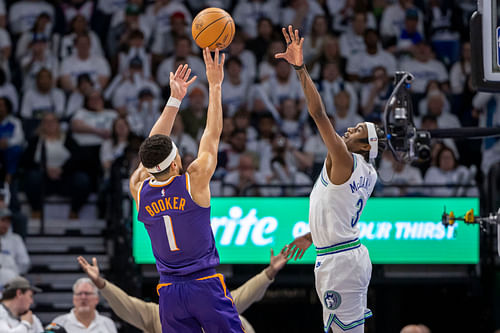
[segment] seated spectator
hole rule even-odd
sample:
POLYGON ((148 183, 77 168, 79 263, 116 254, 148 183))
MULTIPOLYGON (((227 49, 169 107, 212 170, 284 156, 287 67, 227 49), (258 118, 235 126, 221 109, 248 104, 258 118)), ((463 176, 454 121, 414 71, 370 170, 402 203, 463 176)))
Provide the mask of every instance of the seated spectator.
POLYGON ((110 137, 113 123, 117 116, 116 111, 104 108, 104 102, 101 95, 98 91, 94 91, 86 97, 85 103, 85 107, 76 112, 71 122, 71 128, 73 133, 73 137, 79 146, 74 155, 75 159, 75 163, 80 171, 87 172, 92 180, 92 184, 96 184, 98 176, 100 172, 100 164, 96 156, 99 156, 100 147, 104 140, 110 137))
POLYGON ((345 63, 341 55, 340 50, 339 42, 338 38, 332 35, 326 35, 323 42, 323 46, 319 55, 310 62, 306 64, 309 69, 310 67, 310 74, 313 80, 319 80, 321 75, 321 65, 332 62, 337 63, 341 74, 345 69, 345 63))
POLYGON ((77 280, 73 286, 73 307, 70 312, 70 313, 56 317, 51 321, 63 327, 68 332, 81 332, 83 329, 91 332, 116 333, 117 331, 115 324, 111 319, 99 314, 96 308, 99 302, 99 298, 98 289, 90 279, 86 277, 84 277, 77 280))
POLYGON ((260 196, 260 189, 258 185, 265 185, 265 175, 258 171, 259 159, 256 153, 251 152, 243 152, 237 156, 237 164, 236 168, 226 174, 222 182, 222 196, 260 196))
POLYGON ((437 155, 437 165, 429 168, 426 173, 424 179, 424 184, 429 185, 443 185, 440 187, 433 187, 428 189, 428 195, 433 196, 446 197, 463 195, 464 191, 469 196, 478 196, 477 188, 474 187, 462 189, 459 185, 475 185, 475 178, 476 172, 475 167, 467 168, 465 166, 459 165, 454 153, 450 148, 443 146, 437 155))
POLYGON ((258 68, 258 80, 261 82, 267 81, 271 77, 275 67, 278 61, 279 60, 275 58, 275 54, 279 53, 284 51, 285 47, 281 39, 272 40, 263 58, 259 63, 258 68))
POLYGON ((260 160, 260 164, 259 169, 263 170, 267 168, 268 171, 272 154, 272 143, 278 130, 276 124, 275 117, 269 112, 261 112, 257 117, 257 129, 258 135, 255 141, 248 142, 248 150, 259 154, 260 160))
POLYGON ((398 37, 396 48, 398 52, 403 53, 407 52, 411 53, 415 45, 419 44, 423 40, 423 36, 419 33, 418 28, 418 10, 411 8, 406 11, 404 23, 404 27, 398 37))
POLYGON ((238 58, 240 61, 242 66, 241 71, 241 76, 242 80, 248 84, 250 84, 254 82, 256 75, 257 68, 255 55, 249 50, 245 50, 245 39, 244 35, 240 31, 236 31, 234 38, 229 47, 228 54, 228 58, 238 58))
POLYGON ((392 76, 396 70, 396 60, 393 55, 384 50, 379 47, 378 32, 377 34, 376 30, 366 29, 364 38, 366 47, 364 51, 358 53, 348 59, 346 71, 350 80, 357 81, 365 83, 370 81, 374 67, 384 67, 389 76, 392 76))
POLYGON ((187 63, 192 71, 191 74, 198 76, 198 80, 201 81, 206 82, 206 73, 205 66, 202 61, 198 56, 191 55, 191 39, 185 36, 180 36, 175 42, 175 53, 170 57, 162 61, 157 71, 156 80, 163 89, 169 85, 169 73, 174 72, 177 65, 176 62, 179 59, 184 59, 185 63, 187 63))
POLYGON ((39 71, 43 68, 48 69, 51 73, 53 77, 57 77, 59 63, 57 59, 48 48, 47 37, 44 35, 34 35, 28 51, 25 56, 21 59, 20 63, 23 74, 23 90, 26 91, 35 87, 36 83, 36 77, 39 71))
POLYGON ((361 112, 365 119, 365 120, 379 122, 382 118, 386 104, 389 98, 392 93, 393 89, 390 79, 384 67, 374 67, 371 82, 363 86, 361 92, 361 112))
MULTIPOLYGON (((263 59, 270 44, 271 44, 273 36, 273 23, 270 18, 262 17, 258 20, 257 27, 257 34, 254 39, 247 40, 246 49, 250 50, 254 54, 256 59, 256 63, 260 63, 263 59)), ((239 6, 241 4, 243 6, 249 5, 250 3, 242 2, 237 5, 239 6)), ((256 1, 257 7, 262 2, 256 1)), ((249 21, 255 22, 253 18, 249 21)))
POLYGON ((256 129, 251 125, 251 113, 244 108, 240 108, 232 117, 235 129, 243 130, 246 132, 247 142, 251 142, 256 140, 258 136, 256 129))
POLYGON ((222 84, 222 89, 225 93, 222 97, 222 104, 225 111, 229 116, 233 116, 240 107, 246 107, 249 88, 249 83, 248 78, 244 78, 243 65, 238 57, 229 58, 225 63, 226 73, 226 78, 222 84))
POLYGON ((419 195, 423 192, 422 188, 411 187, 410 185, 423 185, 423 178, 419 169, 408 164, 397 161, 389 150, 387 150, 383 153, 378 170, 379 178, 379 183, 377 187, 377 194, 381 196, 410 196, 419 195))
POLYGON ((252 0, 250 1, 241 1, 237 3, 232 13, 233 18, 242 28, 245 35, 249 38, 255 38, 259 35, 261 20, 267 20, 271 26, 279 23, 279 15, 273 15, 274 13, 278 13, 280 9, 279 6, 279 2, 271 0, 252 0))
POLYGON ((64 59, 61 65, 60 76, 60 83, 62 88, 67 92, 71 92, 76 90, 77 79, 79 75, 86 73, 90 76, 96 89, 104 89, 108 82, 110 75, 110 68, 106 59, 102 57, 93 55, 90 52, 91 49, 90 38, 88 34, 81 34, 76 37, 75 42, 76 53, 68 58, 64 59))
POLYGON ((90 41, 90 52, 91 56, 96 56, 100 57, 104 56, 100 40, 97 34, 89 28, 88 24, 88 20, 83 14, 78 14, 72 18, 69 25, 70 29, 68 33, 62 37, 60 45, 59 57, 62 59, 65 59, 77 53, 75 44, 77 36, 84 34, 88 34, 90 41))
POLYGON ((15 86, 11 83, 7 81, 7 78, 4 70, 0 68, 0 97, 4 97, 8 99, 11 104, 11 110, 13 114, 17 114, 19 109, 19 98, 17 90, 15 86))
POLYGON ((396 40, 395 39, 402 34, 401 33, 404 27, 404 23, 407 10, 410 9, 416 10, 418 15, 418 22, 417 27, 420 34, 424 33, 423 19, 424 17, 422 13, 415 7, 412 0, 398 0, 397 2, 387 7, 383 12, 380 24, 380 33, 384 41, 396 40))
POLYGON ((151 78, 151 56, 146 50, 145 45, 144 34, 139 30, 133 30, 128 34, 127 45, 126 49, 118 54, 118 72, 122 73, 127 70, 129 66, 132 59, 140 59, 142 64, 142 76, 147 79, 151 78))
POLYGON ((452 65, 450 72, 450 79, 451 93, 458 95, 463 93, 465 85, 466 85, 471 72, 471 46, 470 42, 466 41, 462 43, 462 51, 460 60, 452 65))
MULTIPOLYGON (((428 82, 426 89, 425 97, 421 99, 418 103, 418 109, 414 111, 416 115, 424 115, 428 114, 428 104, 429 100, 433 94, 439 93, 443 93, 441 86, 438 81, 432 80, 428 82)), ((451 105, 447 97, 444 101, 443 112, 447 113, 451 111, 451 105)))
POLYGON ((21 207, 11 200, 11 193, 10 188, 12 185, 5 183, 0 189, 0 209, 10 209, 12 214, 11 218, 12 222, 12 228, 13 232, 20 235, 24 240, 27 235, 27 225, 28 221, 27 218, 23 212, 21 212, 21 207))
POLYGON ((348 112, 356 113, 358 108, 358 96, 353 86, 344 80, 340 72, 339 63, 337 62, 327 62, 322 65, 322 79, 319 83, 318 89, 322 97, 325 107, 326 112, 333 115, 335 112, 334 101, 334 97, 339 91, 344 90, 348 92, 350 97, 350 111, 348 112))
POLYGON ((344 90, 340 90, 335 96, 334 99, 335 109, 334 107, 335 112, 334 116, 335 122, 335 129, 340 136, 344 135, 348 128, 354 126, 359 123, 363 122, 363 118, 356 113, 350 113, 350 96, 348 92, 344 90))
POLYGON ((366 28, 367 18, 365 12, 356 12, 353 17, 351 27, 341 34, 339 41, 340 52, 343 58, 348 58, 360 52, 365 51, 365 47, 364 36, 366 28))
POLYGON ((43 68, 38 73, 36 77, 36 86, 32 89, 27 90, 23 97, 20 115, 23 120, 23 124, 26 138, 28 139, 32 137, 36 128, 37 128, 44 113, 54 113, 57 118, 62 119, 65 115, 65 94, 59 89, 54 87, 52 73, 47 69, 43 68))
POLYGON ((52 33, 53 24, 52 23, 51 18, 46 12, 42 12, 36 19, 32 27, 29 31, 23 33, 17 42, 16 47, 15 53, 16 59, 22 59, 28 52, 34 36, 43 36, 47 37, 48 49, 52 51, 59 45, 54 45, 54 39, 60 36, 52 33))
MULTIPOLYGON (((325 162, 326 157, 328 153, 328 150, 318 130, 316 128, 314 134, 308 136, 304 144, 303 150, 304 154, 307 154, 310 161, 310 170, 311 168, 310 174, 312 179, 317 179, 320 173, 325 162)), ((335 121, 333 115, 328 115, 328 117, 334 128, 335 128, 335 121)))
POLYGON ((100 157, 101 165, 103 169, 104 173, 104 178, 108 179, 112 164, 116 160, 125 154, 125 151, 129 143, 129 140, 131 136, 131 132, 129 124, 126 119, 122 117, 115 118, 113 125, 113 129, 111 134, 111 138, 107 139, 103 143, 100 150, 100 157))
POLYGON ((63 119, 66 120, 71 119, 76 112, 80 109, 84 107, 84 102, 87 95, 91 93, 94 89, 92 80, 88 74, 84 73, 85 74, 80 74, 77 78, 77 86, 75 90, 69 95, 63 119))
POLYGON ((30 284, 28 280, 22 277, 16 277, 8 282, 4 287, 2 295, 0 310, 0 332, 10 333, 13 332, 18 332, 37 333, 44 332, 41 322, 38 317, 31 312, 30 308, 33 303, 33 293, 42 291, 40 289, 30 284))
POLYGON ((32 218, 40 218, 42 206, 42 194, 38 191, 31 191, 30 188, 44 188, 44 194, 48 196, 55 194, 63 196, 69 196, 71 199, 70 219, 76 219, 81 208, 86 203, 90 190, 90 179, 88 175, 83 172, 76 170, 74 155, 77 149, 77 145, 71 136, 67 135, 61 130, 59 121, 53 113, 45 113, 42 118, 41 123, 37 132, 38 136, 33 137, 29 142, 24 156, 25 166, 27 172, 25 180, 25 192, 31 207, 31 214, 32 218), (45 163, 42 157, 45 153, 45 163), (42 150, 46 150, 43 154, 42 150))
POLYGON ((304 35, 309 35, 311 30, 314 18, 319 15, 325 15, 324 11, 318 2, 310 0, 291 0, 286 7, 281 10, 281 14, 280 25, 283 26, 288 27, 288 25, 292 25, 295 29, 299 29, 304 35))
POLYGON ((11 227, 12 212, 8 208, 0 209, 0 247, 1 253, 12 258, 15 263, 15 273, 23 275, 27 273, 31 264, 29 256, 25 245, 22 239, 19 235, 12 232, 11 227))
POLYGON ((219 154, 218 158, 219 162, 218 167, 223 168, 227 171, 235 170, 238 166, 241 154, 245 152, 247 148, 247 139, 245 130, 238 129, 234 129, 230 136, 228 141, 229 145, 224 147, 219 147, 219 154))
MULTIPOLYGON (((427 114, 432 115, 437 118, 438 128, 460 128, 461 126, 460 122, 456 116, 448 112, 444 112, 446 100, 446 96, 440 91, 432 90, 427 98, 427 114)), ((415 124, 416 122, 417 127, 420 126, 420 118, 417 118, 415 124)))
POLYGON ((184 132, 184 125, 182 117, 176 117, 171 132, 170 137, 176 144, 178 148, 179 153, 181 156, 185 153, 188 153, 197 156, 198 146, 195 140, 188 134, 184 132))
POLYGON ((131 127, 132 132, 137 136, 143 138, 148 137, 151 130, 160 114, 160 102, 157 94, 155 94, 151 88, 146 86, 141 89, 138 94, 138 100, 137 105, 130 106, 127 110, 127 119, 128 123, 131 127))
MULTIPOLYGON (((185 125, 185 131, 195 139, 201 138, 201 134, 205 127, 207 114, 208 98, 208 89, 202 84, 198 84, 195 82, 190 90, 186 99, 185 98, 186 104, 183 103, 183 108, 180 114, 185 125)), ((225 129, 223 126, 223 132, 225 129)))
POLYGON ((306 127, 307 115, 307 109, 305 108, 299 109, 299 106, 296 100, 287 98, 288 99, 283 99, 279 108, 279 112, 272 112, 279 130, 281 132, 287 137, 289 142, 293 147, 297 148, 302 147, 303 139, 306 135, 306 131, 308 128, 306 127))
POLYGON ((5 179, 0 179, 0 183, 6 182, 11 184, 12 176, 15 174, 22 151, 22 146, 24 143, 24 135, 21 123, 19 119, 11 115, 12 111, 12 106, 9 99, 5 97, 0 97, 0 164, 4 169, 5 179))
POLYGON ((164 31, 168 30, 172 25, 171 17, 176 13, 180 13, 184 16, 187 26, 191 26, 192 18, 191 14, 187 7, 181 2, 166 0, 158 0, 151 4, 146 8, 145 14, 148 20, 151 25, 155 30, 164 31))
POLYGON ((323 47, 324 41, 328 33, 328 25, 326 17, 322 15, 317 15, 314 19, 310 36, 304 40, 304 47, 303 45, 304 53, 304 62, 308 63, 319 57, 323 47))
POLYGON ((33 26, 38 16, 42 13, 47 13, 51 20, 54 21, 55 16, 55 12, 53 6, 46 1, 36 0, 24 0, 22 1, 17 1, 10 6, 8 18, 9 18, 9 26, 12 34, 18 36, 25 32, 29 31, 33 26))

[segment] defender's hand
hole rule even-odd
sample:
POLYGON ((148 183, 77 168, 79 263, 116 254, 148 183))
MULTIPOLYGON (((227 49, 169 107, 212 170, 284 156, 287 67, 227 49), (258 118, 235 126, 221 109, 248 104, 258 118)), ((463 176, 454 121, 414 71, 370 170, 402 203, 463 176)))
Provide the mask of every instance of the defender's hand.
POLYGON ((179 65, 175 73, 170 72, 170 81, 171 97, 175 98, 179 100, 182 100, 186 94, 188 87, 196 80, 197 76, 194 76, 188 81, 191 71, 187 64, 183 65, 179 65))
POLYGON ((218 47, 215 51, 215 54, 213 60, 210 52, 208 48, 203 49, 203 55, 204 61, 206 65, 206 70, 207 78, 209 85, 221 85, 224 77, 224 69, 225 53, 220 58, 220 63, 219 60, 219 51, 218 47))
POLYGON ((92 259, 93 264, 91 265, 88 263, 86 259, 81 256, 80 255, 77 259, 80 265, 84 271, 99 289, 100 289, 104 288, 105 284, 105 280, 100 276, 100 271, 98 265, 97 260, 94 256, 92 259))
POLYGON ((307 249, 311 246, 312 242, 311 235, 309 232, 308 234, 298 237, 290 244, 285 246, 285 254, 288 259, 292 259, 295 255, 295 260, 301 259, 307 249))
POLYGON ((284 59, 292 65, 297 66, 303 66, 303 46, 304 38, 299 38, 299 32, 296 28, 294 32, 291 25, 288 26, 288 32, 283 26, 282 30, 285 40, 287 44, 287 48, 285 52, 276 54, 274 58, 284 59))

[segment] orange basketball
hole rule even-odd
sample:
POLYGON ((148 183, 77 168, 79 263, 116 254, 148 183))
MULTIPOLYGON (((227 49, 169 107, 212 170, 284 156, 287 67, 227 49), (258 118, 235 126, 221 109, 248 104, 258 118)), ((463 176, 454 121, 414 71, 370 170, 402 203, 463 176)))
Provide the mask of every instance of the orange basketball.
POLYGON ((192 35, 194 40, 199 47, 204 48, 209 47, 210 50, 214 50, 218 48, 221 50, 229 46, 233 39, 235 31, 235 26, 232 17, 225 11, 219 8, 206 8, 197 14, 192 23, 192 35))

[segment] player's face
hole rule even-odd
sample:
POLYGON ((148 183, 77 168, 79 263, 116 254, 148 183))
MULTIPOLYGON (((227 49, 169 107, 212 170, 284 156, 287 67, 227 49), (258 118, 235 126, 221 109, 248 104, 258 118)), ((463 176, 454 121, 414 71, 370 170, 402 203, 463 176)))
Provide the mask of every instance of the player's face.
POLYGON ((368 132, 366 126, 367 125, 363 123, 359 123, 354 127, 349 127, 342 137, 349 151, 352 152, 369 151, 370 147, 369 143, 364 143, 365 141, 367 142, 368 132))

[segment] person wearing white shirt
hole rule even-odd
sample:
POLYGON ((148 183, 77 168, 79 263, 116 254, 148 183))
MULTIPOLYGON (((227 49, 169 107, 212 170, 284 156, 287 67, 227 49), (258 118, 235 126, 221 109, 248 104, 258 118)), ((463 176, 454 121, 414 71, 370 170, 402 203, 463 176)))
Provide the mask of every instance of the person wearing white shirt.
POLYGON ((121 38, 121 35, 125 35, 132 30, 139 29, 144 33, 145 40, 149 41, 154 27, 154 23, 151 17, 143 12, 143 1, 139 1, 140 5, 136 2, 129 2, 124 9, 114 13, 111 19, 110 26, 110 31, 117 29, 118 36, 114 34, 108 35, 108 53, 117 52, 110 47, 109 40, 110 36, 121 38))
POLYGON ((415 46, 414 59, 405 59, 400 65, 401 70, 411 72, 415 78, 412 83, 411 88, 412 92, 419 94, 425 93, 428 82, 432 80, 438 81, 443 87, 446 90, 448 79, 448 72, 445 66, 439 61, 433 58, 432 50, 429 44, 423 41, 415 46))
POLYGON ((364 35, 366 27, 366 14, 363 12, 355 13, 352 22, 352 27, 345 32, 341 34, 339 41, 340 47, 340 52, 343 58, 348 58, 358 53, 365 51, 365 46, 364 35))
POLYGON ((198 149, 198 146, 195 140, 188 134, 184 132, 184 126, 183 122, 182 117, 176 117, 171 132, 170 137, 175 141, 180 153, 185 154, 190 154, 196 157, 198 149))
MULTIPOLYGON (((428 94, 427 99, 427 114, 434 115, 437 119, 438 128, 460 128, 461 126, 460 122, 456 116, 448 112, 445 112, 444 110, 446 98, 444 94, 439 91, 433 90, 428 94)), ((415 118, 415 124, 418 128, 421 124, 421 118, 415 118)))
POLYGON ((324 11, 317 1, 307 0, 291 0, 288 6, 282 9, 280 22, 281 26, 286 26, 291 25, 295 28, 299 29, 304 35, 308 35, 310 33, 313 21, 316 16, 321 15, 325 15, 324 11))
POLYGON ((19 106, 19 98, 17 90, 13 84, 7 81, 6 75, 4 70, 0 67, 0 97, 5 97, 10 101, 12 110, 11 110, 13 114, 17 114, 19 106))
POLYGON ((67 100, 66 110, 64 116, 64 120, 71 119, 76 112, 84 106, 85 96, 86 96, 93 91, 93 82, 88 74, 84 73, 77 77, 77 86, 75 90, 70 94, 67 100))
POLYGON ((342 90, 344 90, 348 92, 350 98, 349 113, 356 113, 358 108, 358 96, 353 86, 349 83, 344 81, 341 75, 338 62, 328 62, 323 64, 322 73, 322 79, 319 85, 319 90, 324 103, 326 112, 329 114, 333 115, 335 111, 334 100, 335 95, 342 90))
POLYGON ((5 208, 0 209, 0 250, 3 254, 11 256, 14 260, 17 267, 18 274, 26 274, 30 268, 31 262, 25 245, 22 239, 19 235, 12 232, 11 227, 11 220, 12 214, 9 209, 5 208))
POLYGON ((148 137, 149 134, 160 114, 160 109, 159 88, 157 88, 158 92, 156 95, 150 87, 145 86, 138 92, 138 101, 137 105, 127 109, 127 119, 133 133, 142 138, 148 137))
POLYGON ((42 13, 47 13, 50 17, 53 22, 55 15, 53 6, 45 1, 37 0, 26 0, 22 1, 15 1, 9 9, 9 16, 8 14, 10 29, 13 34, 18 35, 31 29, 38 16, 42 13))
POLYGON ((254 82, 256 75, 256 59, 254 54, 250 51, 245 49, 245 40, 242 33, 237 32, 229 48, 229 58, 237 57, 241 61, 242 67, 242 74, 241 78, 246 82, 250 83, 254 82))
POLYGON ((407 10, 411 8, 417 11, 418 15, 418 29, 419 33, 423 35, 424 31, 423 26, 423 20, 424 16, 421 11, 416 8, 413 4, 413 0, 398 0, 398 2, 393 4, 389 6, 384 10, 380 24, 380 33, 383 38, 392 38, 400 36, 402 30, 404 26, 404 22, 407 10))
POLYGON ((266 183, 264 174, 258 170, 259 162, 259 158, 256 153, 246 151, 242 153, 237 157, 236 164, 236 169, 226 174, 222 182, 222 196, 228 196, 247 195, 254 196, 258 195, 260 191, 258 187, 254 187, 250 190, 250 186, 263 185, 266 183))
POLYGON ((246 101, 248 94, 248 82, 243 78, 242 65, 241 61, 236 57, 234 58, 229 58, 225 64, 227 77, 222 84, 222 89, 225 93, 222 98, 222 105, 229 116, 233 116, 239 108, 246 105, 246 101))
POLYGON ((462 52, 461 59, 452 65, 450 72, 450 84, 452 93, 458 95, 463 93, 465 85, 467 80, 470 76, 471 70, 471 47, 470 42, 465 41, 462 45, 462 52))
POLYGON ((239 1, 233 11, 232 15, 234 19, 242 28, 244 32, 249 38, 253 38, 257 37, 257 26, 260 19, 264 17, 270 19, 275 26, 279 21, 279 15, 272 15, 279 12, 279 1, 275 0, 252 0, 250 1, 239 1))
POLYGON ((94 31, 90 30, 88 24, 88 20, 84 15, 78 14, 71 19, 70 26, 71 29, 69 33, 64 36, 61 41, 60 51, 59 54, 61 59, 64 59, 76 53, 75 41, 77 36, 85 33, 89 35, 90 39, 90 48, 91 46, 90 54, 94 56, 104 56, 104 54, 99 37, 94 31))
POLYGON ((28 31, 23 33, 17 41, 16 46, 15 55, 17 59, 21 59, 28 53, 30 45, 33 40, 33 36, 39 36, 44 35, 48 40, 49 48, 47 49, 52 50, 59 47, 56 42, 60 36, 52 33, 52 26, 51 18, 48 14, 44 12, 39 15, 34 23, 32 28, 28 31))
POLYGON ((269 102, 276 108, 278 108, 283 100, 288 99, 293 99, 299 101, 299 108, 303 105, 304 99, 304 95, 297 77, 295 73, 292 72, 287 62, 283 60, 278 60, 273 73, 269 80, 257 85, 255 98, 262 99, 265 103, 269 102))
POLYGON ((70 92, 76 89, 77 79, 79 75, 86 73, 90 76, 96 89, 102 89, 106 87, 110 76, 110 68, 107 60, 102 57, 92 55, 90 52, 91 48, 90 42, 90 38, 88 34, 81 34, 75 39, 76 54, 62 61, 60 77, 61 86, 65 91, 70 92))
POLYGON ((146 51, 145 46, 144 34, 139 30, 132 30, 128 36, 127 51, 125 52, 120 52, 118 55, 118 72, 122 73, 127 70, 132 59, 140 59, 142 64, 142 76, 145 78, 151 78, 151 55, 146 51))
POLYGON ((16 173, 18 164, 22 151, 22 146, 24 143, 24 135, 21 122, 19 119, 11 115, 12 111, 12 107, 10 101, 5 97, 0 97, 0 163, 2 163, 5 171, 5 178, 0 181, 10 183, 14 174, 16 173))
MULTIPOLYGON (((185 15, 181 12, 174 12, 170 18, 170 25, 168 29, 155 29, 153 32, 153 40, 150 49, 153 56, 153 63, 158 65, 165 56, 169 56, 175 52, 175 40, 181 36, 189 36, 191 33, 191 26, 187 26, 185 15)), ((192 52, 195 53, 199 50, 197 45, 193 42, 192 47, 192 52)))
POLYGON ((344 90, 337 92, 334 98, 335 110, 334 118, 335 122, 335 129, 339 135, 343 135, 347 130, 350 127, 354 126, 359 123, 363 122, 363 118, 355 112, 351 113, 349 112, 350 106, 350 96, 348 92, 344 90))
POLYGON ((385 68, 389 76, 392 76, 396 70, 396 60, 393 55, 387 52, 379 47, 378 33, 372 29, 366 29, 364 37, 366 48, 364 51, 358 53, 353 56, 348 58, 346 71, 351 80, 358 80, 362 82, 365 82, 371 78, 374 68, 381 66, 385 68))
POLYGON ((48 47, 48 41, 46 35, 34 35, 28 51, 25 56, 21 59, 20 63, 23 74, 23 90, 26 91, 35 87, 37 74, 43 68, 50 70, 54 78, 58 76, 58 70, 59 64, 57 59, 51 52, 48 47))
POLYGON ((111 319, 99 314, 96 307, 99 302, 99 298, 98 289, 90 279, 86 277, 84 277, 77 280, 73 286, 73 303, 74 307, 71 309, 70 313, 56 317, 52 321, 65 329, 67 333, 85 333, 89 332, 110 333, 116 333, 117 331, 115 323, 111 319))
POLYGON ((419 169, 408 164, 397 161, 389 150, 386 150, 383 154, 378 170, 379 178, 379 184, 381 184, 381 192, 377 191, 377 194, 383 196, 403 196, 419 194, 421 193, 423 189, 409 186, 401 186, 404 185, 423 185, 423 178, 419 169))
POLYGON ((39 288, 32 286, 28 280, 19 276, 8 281, 4 288, 2 295, 2 300, 0 304, 0 332, 5 333, 43 333, 44 331, 41 323, 37 316, 33 314, 30 308, 33 303, 33 296, 34 292, 42 292, 39 288))
POLYGON ((328 36, 328 27, 327 18, 322 15, 317 15, 314 19, 311 32, 309 38, 304 40, 304 59, 305 63, 316 62, 323 49, 326 37, 328 36))
POLYGON ((191 27, 192 18, 191 14, 184 4, 180 1, 164 0, 157 0, 148 6, 145 12, 151 25, 152 29, 160 31, 165 31, 170 27, 171 23, 171 18, 174 13, 179 12, 183 14, 185 18, 187 25, 191 27))
POLYGON ((112 15, 126 8, 128 1, 126 0, 98 0, 97 3, 97 9, 107 15, 112 15))
POLYGON ((130 134, 131 133, 129 124, 126 118, 120 117, 115 119, 111 136, 111 138, 104 141, 101 147, 100 154, 100 159, 102 167, 104 171, 104 179, 109 179, 111 169, 113 162, 123 156, 128 145, 129 144, 130 134))

